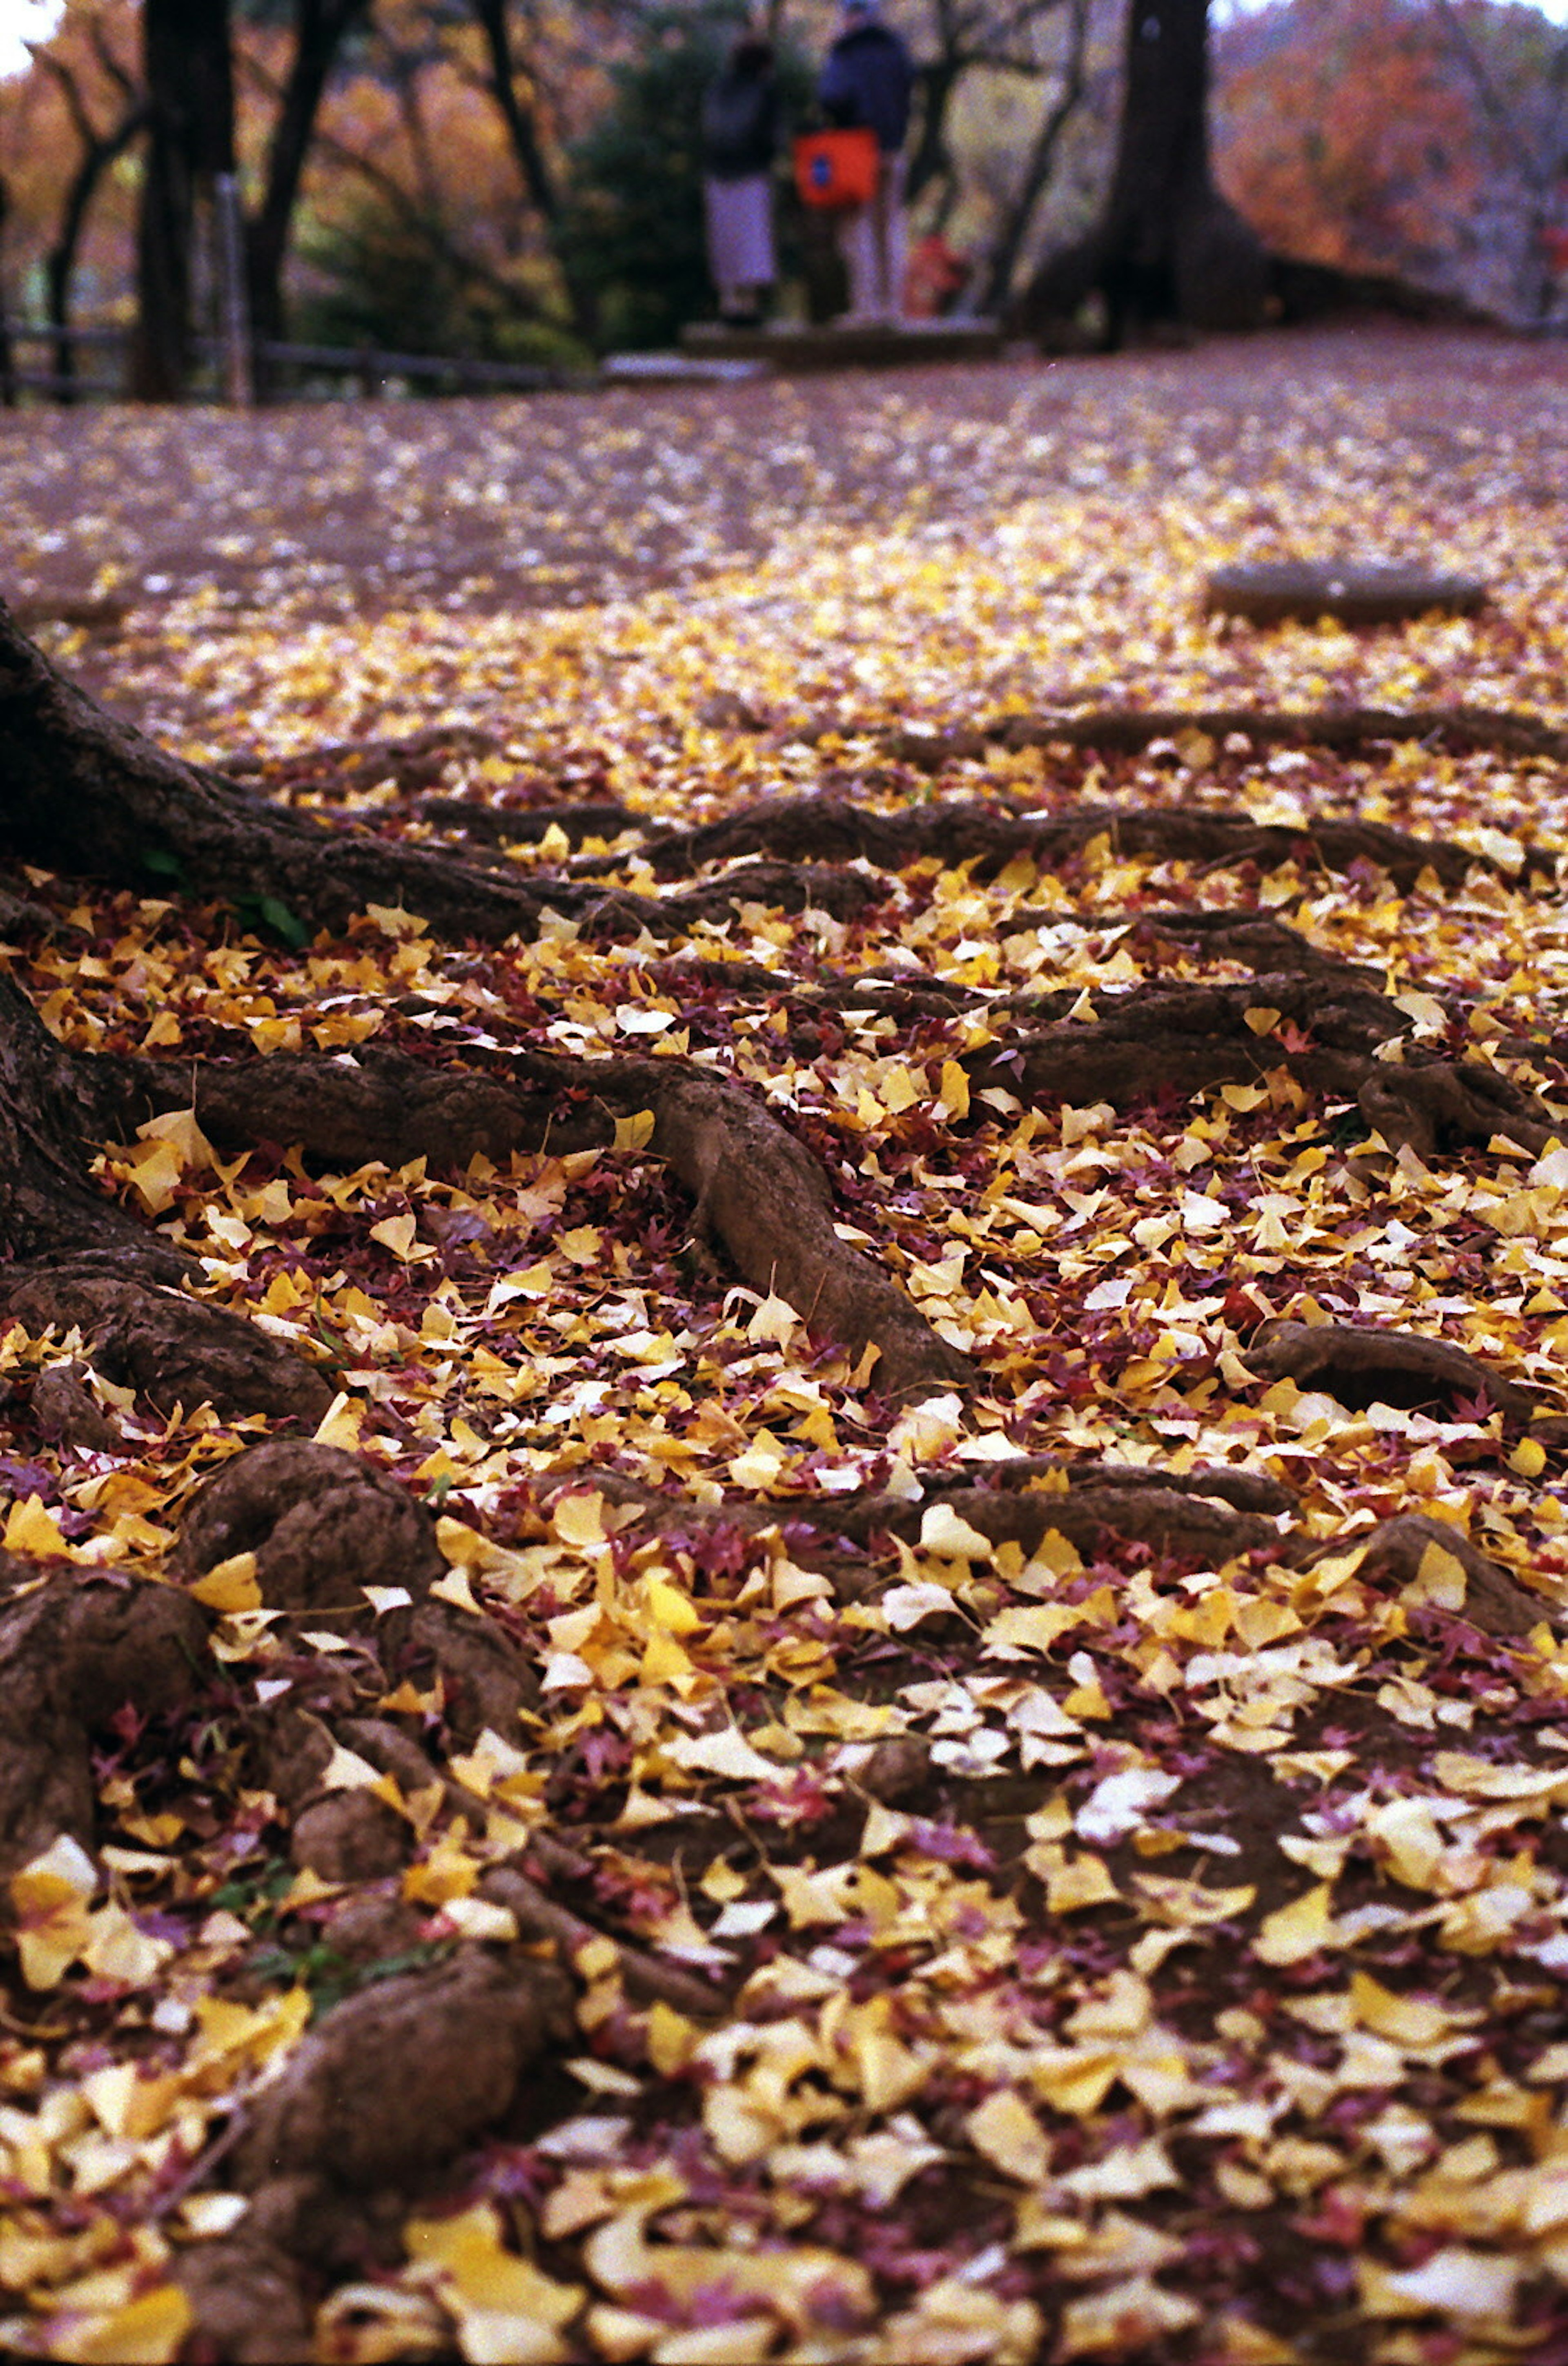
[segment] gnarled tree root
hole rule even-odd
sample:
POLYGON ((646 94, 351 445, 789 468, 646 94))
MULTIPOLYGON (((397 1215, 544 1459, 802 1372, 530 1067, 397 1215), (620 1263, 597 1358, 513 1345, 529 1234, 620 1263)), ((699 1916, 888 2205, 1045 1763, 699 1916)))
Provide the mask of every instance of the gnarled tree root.
MULTIPOLYGON (((807 1530, 825 1540, 864 1546, 883 1537, 917 1542, 931 1504, 945 1505, 993 1546, 1011 1541, 1032 1554, 1053 1529, 1084 1553, 1094 1554, 1115 1538, 1147 1543, 1156 1551, 1215 1561, 1280 1543, 1280 1517, 1294 1507, 1294 1494, 1265 1474, 1207 1467, 1183 1473, 1103 1462, 1032 1457, 996 1464, 983 1489, 949 1476, 929 1480, 921 1500, 875 1493, 762 1502, 743 1497, 704 1507, 660 1496, 617 1474, 593 1473, 601 1492, 641 1507, 638 1531, 652 1534, 728 1527, 754 1534, 779 1526, 807 1530)), ((572 1472, 553 1493, 563 1494, 582 1484, 581 1472, 572 1472)), ((874 1588, 882 1581, 868 1570, 864 1584, 874 1588)))
MULTIPOLYGON (((1423 741, 1454 753, 1487 751, 1562 760, 1568 752, 1568 733, 1529 713, 1457 704, 1401 709, 1355 705, 1290 709, 1224 707, 1186 709, 1079 708, 1026 715, 1002 715, 949 731, 900 728, 878 735, 883 749, 897 759, 934 772, 953 761, 978 759, 990 747, 1011 749, 1062 747, 1091 753, 1140 753, 1155 741, 1198 732, 1220 743, 1236 734, 1258 747, 1317 748, 1347 754, 1382 743, 1423 741)), ((853 729, 840 721, 816 730, 808 724, 791 729, 789 737, 806 738, 853 729)))
POLYGON ((872 1385, 887 1396, 973 1384, 970 1361, 934 1332, 901 1289, 835 1233, 831 1189, 819 1160, 745 1089, 678 1059, 581 1060, 528 1052, 507 1059, 508 1075, 432 1069, 401 1054, 367 1048, 353 1066, 327 1059, 277 1057, 234 1066, 136 1061, 106 1064, 100 1096, 124 1116, 195 1103, 198 1123, 219 1144, 267 1138, 301 1143, 308 1155, 350 1165, 426 1154, 446 1162, 547 1146, 561 1151, 612 1142, 615 1118, 652 1112, 651 1154, 664 1160, 696 1200, 695 1225, 718 1239, 743 1279, 760 1290, 774 1290, 818 1331, 857 1357, 874 1346, 881 1358, 872 1385))
MULTIPOLYGON (((1466 1579, 1461 1616, 1484 1633, 1505 1638, 1527 1635, 1542 1623, 1561 1628, 1568 1616, 1568 1606, 1531 1592, 1448 1523, 1420 1515, 1406 1515, 1382 1524, 1367 1538, 1357 1577, 1380 1590, 1397 1593, 1415 1583, 1427 1553, 1435 1548, 1460 1564, 1466 1579)), ((1315 1549, 1310 1560, 1346 1549, 1343 1541, 1315 1549)))
POLYGON ((300 2268, 358 2268, 379 2214, 390 2254, 402 2208, 377 2214, 381 2195, 399 2202, 513 2111, 533 2064, 570 2034, 570 1992, 560 1974, 537 1962, 467 1948, 446 1963, 386 1979, 341 2003, 295 2049, 283 2072, 250 2103, 226 2172, 252 2205, 232 2234, 179 2253, 173 2272, 191 2301, 198 2329, 222 2358, 264 2366, 309 2348, 283 2349, 251 2314, 265 2302, 276 2312, 288 2338, 307 2323, 300 2268))
POLYGON ((1514 1426, 1529 1424, 1541 1401, 1535 1392, 1502 1376, 1495 1368, 1449 1342, 1368 1325, 1328 1324, 1312 1325, 1281 1318, 1263 1323, 1247 1345, 1245 1360, 1258 1378, 1271 1382, 1288 1377, 1304 1391, 1322 1391, 1350 1410, 1359 1411, 1375 1403, 1450 1415, 1459 1401, 1491 1404, 1514 1426))
MULTIPOLYGON (((1265 974, 1240 985, 1144 986, 1100 997, 1092 1020, 1055 1019, 1040 1030, 963 1057, 974 1091, 999 1088, 1023 1099, 1060 1098, 1073 1105, 1102 1101, 1122 1110, 1166 1092, 1187 1098, 1230 1084, 1256 1083, 1282 1069, 1311 1092, 1354 1098, 1367 1122, 1393 1151, 1407 1145, 1426 1158, 1441 1150, 1490 1143, 1496 1134, 1538 1155, 1558 1127, 1539 1098, 1490 1068, 1411 1053, 1403 1062, 1377 1060, 1378 1046, 1409 1032, 1408 1017, 1348 969, 1323 975, 1310 970, 1265 974)), ((1047 999, 1045 1008, 1062 1008, 1066 995, 1047 999)))
POLYGON ((429 1515, 404 1488, 365 1459, 317 1442, 278 1440, 251 1448, 208 1480, 193 1500, 170 1564, 175 1578, 191 1583, 216 1565, 245 1552, 255 1556, 255 1580, 265 1606, 296 1617, 355 1616, 374 1637, 374 1651, 388 1678, 434 1668, 441 1673, 449 1725, 460 1740, 471 1741, 487 1726, 504 1735, 515 1730, 519 1711, 536 1698, 533 1674, 501 1628, 431 1594, 430 1587, 446 1572, 429 1515), (367 1587, 402 1588, 410 1601, 377 1617, 367 1587))
MULTIPOLYGON (((64 1833, 90 1849, 97 1814, 90 1748, 121 1710, 142 1718, 178 1709, 195 1698, 207 1678, 209 1613, 174 1587, 90 1576, 73 1564, 54 1572, 0 1612, 0 1873, 13 1872, 64 1833)), ((12 1555, 0 1555, 0 1586, 11 1594, 40 1573, 12 1555)))
MULTIPOLYGON (((1055 812, 958 798, 880 812, 858 806, 835 794, 814 794, 769 801, 690 830, 649 839, 645 851, 661 875, 686 874, 709 862, 765 856, 790 862, 862 861, 893 872, 929 860, 952 867, 968 862, 985 878, 1021 856, 1054 869, 1103 836, 1117 854, 1213 868, 1250 862, 1270 871, 1292 860, 1313 869, 1340 873, 1359 862, 1383 869, 1401 892, 1409 892, 1428 868, 1444 885, 1459 886, 1472 867, 1497 868, 1486 855, 1451 840, 1422 838, 1371 820, 1321 817, 1298 825, 1262 822, 1248 813, 1191 806, 1149 806, 1077 803, 1055 812)), ((574 874, 604 871, 615 858, 591 856, 573 865, 574 874)))
POLYGON ((125 1277, 88 1256, 39 1268, 13 1268, 0 1278, 0 1315, 23 1323, 34 1335, 48 1328, 79 1328, 96 1369, 112 1384, 135 1390, 164 1413, 209 1402, 225 1419, 256 1414, 315 1425, 328 1409, 334 1391, 318 1369, 254 1325, 155 1279, 125 1277))

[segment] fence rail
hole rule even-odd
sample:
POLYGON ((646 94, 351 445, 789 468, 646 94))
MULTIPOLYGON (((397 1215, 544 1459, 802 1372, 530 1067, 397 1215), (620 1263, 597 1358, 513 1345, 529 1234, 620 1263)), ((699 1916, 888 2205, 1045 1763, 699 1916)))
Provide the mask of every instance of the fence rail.
MULTIPOLYGON (((460 393, 481 390, 535 392, 589 384, 592 374, 534 365, 503 363, 474 356, 405 354, 366 345, 354 348, 262 339, 253 348, 254 361, 267 371, 333 376, 355 381, 362 394, 374 394, 388 381, 449 389, 460 393)), ((104 323, 64 328, 12 320, 0 323, 0 400, 13 401, 19 393, 37 394, 67 400, 76 398, 113 399, 124 395, 123 377, 79 377, 73 366, 41 368, 18 360, 18 355, 39 347, 73 361, 75 351, 126 354, 133 333, 130 328, 104 323)), ((221 364, 223 355, 217 341, 199 337, 191 344, 194 356, 201 365, 221 364)))

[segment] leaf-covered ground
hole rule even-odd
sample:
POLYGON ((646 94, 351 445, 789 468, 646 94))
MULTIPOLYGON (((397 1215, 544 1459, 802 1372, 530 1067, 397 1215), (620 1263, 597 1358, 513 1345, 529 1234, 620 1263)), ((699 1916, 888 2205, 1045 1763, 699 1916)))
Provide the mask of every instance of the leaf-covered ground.
POLYGON ((436 1596, 525 1648, 538 1690, 506 1731, 377 1640, 428 1579, 370 1537, 346 1598, 322 1613, 268 1606, 268 1549, 205 1541, 197 1493, 269 1432, 117 1388, 59 1330, 3 1338, 5 1545, 31 1579, 179 1583, 218 1621, 199 1684, 168 1712, 120 1702, 94 1732, 96 1849, 65 1838, 15 1872, 0 2064, 0 2340, 76 2360, 289 2356, 302 2304, 321 2360, 1150 2360, 1178 2366, 1464 2366, 1568 2359, 1568 918, 1564 918, 1568 355, 1554 348, 1382 332, 1119 360, 689 394, 214 417, 37 414, 0 421, 7 585, 58 657, 167 738, 278 794, 410 837, 449 835, 560 890, 537 939, 476 952, 390 908, 308 945, 283 909, 228 912, 30 876, 6 963, 70 1045, 241 1057, 387 1044, 502 1073, 519 1049, 671 1060, 736 1080, 826 1164, 840 1238, 876 1259, 972 1369, 952 1389, 896 1402, 777 1291, 740 1284, 634 1110, 604 1149, 322 1172, 285 1141, 220 1155, 188 1117, 101 1149, 104 1184, 201 1259, 207 1291, 315 1363, 334 1394, 319 1438, 390 1476, 434 1545, 436 1596), (1417 559, 1485 577, 1487 612, 1362 635, 1205 620, 1202 576, 1223 561, 1325 553, 1417 559), (1353 743, 1176 727, 1142 748, 1080 748, 1032 721, 1083 710, 1466 706, 1551 727, 1353 743), (1230 987, 1246 1057, 1122 1083, 1105 1025, 1144 987, 1230 987), (1377 1114, 1440 1066, 1500 1116, 1413 1137, 1377 1114), (965 859, 961 802, 1094 826, 965 859), (683 832, 806 797, 790 861, 683 832), (1165 852, 1133 817, 1246 816, 1218 855, 1165 852), (1359 819, 1418 839, 1405 862, 1335 856, 1324 826, 1359 819), (1349 1085, 1334 1028, 1357 990, 1390 1015, 1349 1085), (860 852, 843 814, 910 818, 902 851, 860 852), (325 1737, 299 1784, 257 1736, 325 1737), (629 897, 580 917, 585 881, 629 897))

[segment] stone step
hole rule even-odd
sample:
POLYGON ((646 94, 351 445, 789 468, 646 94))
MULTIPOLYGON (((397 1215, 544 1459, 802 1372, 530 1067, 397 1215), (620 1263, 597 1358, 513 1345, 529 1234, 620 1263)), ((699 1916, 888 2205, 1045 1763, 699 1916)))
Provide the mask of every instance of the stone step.
POLYGON ((769 361, 782 373, 997 358, 1004 351, 1004 333, 998 321, 977 318, 897 322, 843 322, 815 326, 781 321, 746 330, 712 322, 690 323, 682 332, 682 349, 694 356, 725 356, 769 361))

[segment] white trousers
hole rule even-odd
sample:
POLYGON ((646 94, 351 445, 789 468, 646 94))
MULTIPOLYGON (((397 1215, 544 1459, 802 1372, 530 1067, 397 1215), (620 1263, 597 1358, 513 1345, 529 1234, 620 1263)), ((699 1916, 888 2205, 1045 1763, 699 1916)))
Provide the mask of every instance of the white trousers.
POLYGON ((902 154, 882 153, 878 190, 869 203, 846 211, 838 221, 839 248, 849 276, 850 320, 897 321, 902 316, 907 241, 903 199, 907 162, 902 154))

